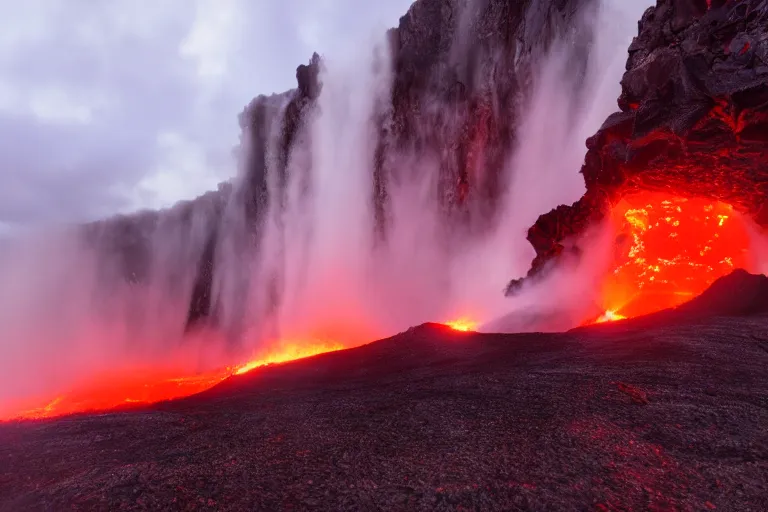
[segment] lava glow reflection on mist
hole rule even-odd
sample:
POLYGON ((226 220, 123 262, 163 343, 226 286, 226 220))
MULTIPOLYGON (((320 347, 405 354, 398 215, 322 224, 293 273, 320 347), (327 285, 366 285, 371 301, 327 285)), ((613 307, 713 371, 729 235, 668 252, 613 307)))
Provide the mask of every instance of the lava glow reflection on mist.
POLYGON ((35 403, 17 404, 0 409, 0 420, 21 419, 42 419, 78 413, 111 410, 132 406, 150 404, 193 395, 204 391, 234 375, 241 375, 259 367, 287 362, 345 348, 342 344, 331 341, 313 341, 309 342, 280 342, 256 358, 241 365, 190 375, 179 375, 180 372, 156 369, 129 369, 125 371, 113 371, 81 383, 73 389, 52 399, 39 400, 35 403))
POLYGON ((188 396, 201 392, 212 387, 228 377, 232 373, 224 370, 184 376, 159 370, 115 371, 108 375, 102 375, 80 383, 72 389, 50 400, 40 400, 36 403, 19 404, 14 407, 4 407, 0 412, 0 420, 21 419, 42 419, 83 412, 111 410, 119 408, 152 403, 188 396))
POLYGON ((608 310, 596 320, 596 323, 602 323, 616 321, 627 318, 624 316, 619 314, 614 311, 608 310))
POLYGON ((445 324, 452 329, 459 331, 467 332, 475 330, 477 327, 477 322, 475 322, 466 318, 461 318, 456 320, 445 322, 445 324))
MULTIPOLYGON (((282 341, 269 344, 269 349, 261 352, 251 360, 243 364, 191 375, 178 375, 183 372, 157 369, 140 369, 132 368, 121 371, 115 370, 82 383, 66 393, 29 403, 0 407, 0 421, 16 419, 43 419, 79 413, 121 409, 133 406, 150 404, 190 396, 207 390, 230 377, 244 374, 260 367, 292 361, 347 348, 343 343, 325 339, 313 339, 309 341, 282 341)), ((463 317, 444 324, 457 331, 472 331, 477 323, 463 317)))

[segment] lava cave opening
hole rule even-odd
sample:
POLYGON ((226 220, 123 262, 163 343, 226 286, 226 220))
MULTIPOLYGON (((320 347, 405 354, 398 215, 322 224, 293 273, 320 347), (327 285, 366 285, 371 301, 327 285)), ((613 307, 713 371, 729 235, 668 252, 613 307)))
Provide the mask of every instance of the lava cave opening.
POLYGON ((677 306, 700 294, 716 280, 737 268, 748 268, 750 264, 750 235, 745 221, 733 207, 720 201, 699 197, 686 197, 665 192, 644 190, 626 194, 612 205, 608 219, 616 234, 614 264, 602 283, 600 293, 601 307, 604 312, 598 319, 587 323, 602 322, 640 316, 677 306))

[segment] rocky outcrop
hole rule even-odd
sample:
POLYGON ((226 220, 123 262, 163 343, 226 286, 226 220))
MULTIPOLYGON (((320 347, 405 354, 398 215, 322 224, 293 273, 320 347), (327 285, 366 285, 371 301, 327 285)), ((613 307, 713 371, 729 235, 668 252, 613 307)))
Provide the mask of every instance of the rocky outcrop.
MULTIPOLYGON (((377 226, 384 234, 388 207, 387 183, 402 172, 393 162, 403 153, 410 151, 434 156, 440 169, 441 198, 447 214, 456 209, 482 217, 492 216, 499 191, 502 168, 515 145, 514 129, 520 104, 531 79, 531 61, 541 57, 556 38, 568 32, 575 48, 574 73, 581 73, 592 34, 575 21, 595 4, 594 0, 513 1, 509 0, 417 0, 400 20, 399 26, 387 32, 389 63, 380 54, 372 55, 373 65, 392 68, 391 98, 379 105, 373 120, 380 133, 373 162, 374 186, 371 192, 377 215, 377 226)), ((321 62, 315 54, 308 66, 300 66, 297 72, 298 87, 284 111, 264 115, 270 98, 258 96, 240 116, 241 126, 251 154, 245 166, 250 193, 266 198, 264 181, 267 172, 277 172, 279 184, 284 185, 288 157, 322 87, 318 80, 321 62), (274 169, 270 169, 265 157, 270 128, 276 117, 281 117, 281 136, 274 169)))
POLYGON ((198 252, 191 246, 204 245, 193 242, 192 237, 208 240, 223 214, 232 194, 232 183, 225 182, 219 185, 217 190, 208 192, 193 200, 182 201, 167 209, 158 211, 148 210, 128 215, 120 215, 90 223, 81 227, 80 234, 84 245, 93 249, 101 256, 105 272, 117 272, 130 282, 137 283, 146 281, 152 271, 155 247, 154 240, 171 236, 180 236, 185 246, 179 248, 179 252, 190 253, 198 252))
POLYGON ((269 166, 284 180, 289 153, 304 117, 319 93, 318 77, 320 61, 315 53, 308 65, 300 65, 296 71, 297 88, 282 94, 256 97, 238 117, 242 134, 237 153, 240 177, 220 184, 217 190, 208 192, 192 200, 182 201, 167 209, 158 211, 144 211, 129 215, 121 215, 84 225, 81 231, 83 242, 99 254, 105 283, 117 273, 131 283, 143 283, 157 277, 158 270, 168 274, 185 274, 192 265, 193 280, 185 285, 182 278, 166 275, 161 280, 175 288, 174 292, 189 295, 187 327, 191 328, 201 320, 215 316, 213 292, 217 258, 223 237, 227 237, 234 250, 244 250, 254 242, 246 233, 256 233, 260 230, 265 210, 270 200, 280 200, 269 197, 268 174, 269 166), (278 131, 279 152, 272 165, 269 143, 274 131, 278 131), (165 262, 158 261, 157 251, 166 251, 165 262))
MULTIPOLYGON (((623 195, 639 189, 663 190, 677 196, 698 196, 726 202, 753 218, 759 225, 768 226, 768 119, 768 0, 659 0, 656 6, 647 10, 639 25, 639 33, 631 45, 619 103, 620 111, 610 116, 597 133, 587 141, 588 152, 581 170, 588 190, 581 200, 570 206, 562 206, 541 216, 527 235, 537 253, 528 277, 540 274, 546 263, 563 252, 565 240, 583 232, 587 225, 603 216, 611 203, 623 195)), ((515 292, 522 280, 510 283, 508 293, 515 292)))
MULTIPOLYGON (((318 80, 320 69, 320 57, 315 53, 307 65, 300 65, 296 70, 297 89, 278 95, 256 97, 239 116, 239 124, 242 132, 239 150, 240 162, 240 174, 235 187, 224 208, 216 216, 199 263, 199 267, 191 297, 186 328, 191 328, 201 321, 216 319, 217 313, 214 309, 214 283, 217 261, 221 260, 221 244, 226 240, 232 253, 247 256, 257 243, 259 234, 262 230, 270 200, 284 204, 290 154, 306 118, 319 94, 321 86, 318 80), (281 193, 278 197, 270 197, 269 173, 273 173, 281 193)), ((241 289, 247 288, 249 283, 244 279, 240 285, 241 289)))

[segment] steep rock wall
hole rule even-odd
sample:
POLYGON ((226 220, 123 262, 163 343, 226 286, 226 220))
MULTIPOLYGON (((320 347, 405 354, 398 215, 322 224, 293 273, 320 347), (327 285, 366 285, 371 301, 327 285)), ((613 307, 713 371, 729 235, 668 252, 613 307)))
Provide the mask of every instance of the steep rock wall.
MULTIPOLYGON (((389 183, 403 171, 393 162, 405 151, 434 155, 439 167, 438 194, 443 213, 446 237, 466 229, 482 230, 491 224, 496 213, 504 163, 515 146, 515 128, 521 103, 531 81, 531 61, 542 57, 557 37, 566 36, 574 47, 573 74, 584 72, 587 49, 593 35, 575 21, 595 3, 591 0, 417 0, 401 19, 398 27, 387 32, 389 60, 372 54, 372 65, 389 65, 392 70, 391 97, 376 107, 372 120, 379 134, 371 167, 373 175, 370 197, 375 213, 372 229, 385 244, 392 207, 388 193, 389 183)), ((246 223, 233 230, 225 211, 210 240, 234 239, 243 255, 258 245, 264 215, 270 205, 283 206, 292 150, 311 143, 305 131, 322 89, 322 60, 315 54, 309 63, 297 68, 297 89, 278 97, 258 96, 240 116, 244 160, 239 181, 227 208, 239 210, 246 223), (277 179, 277 193, 270 194, 267 185, 270 179, 277 179)), ((217 316, 211 308, 215 286, 212 279, 217 265, 223 265, 214 248, 204 254, 191 303, 189 323, 217 316)), ((293 164, 289 172, 309 172, 293 164)))

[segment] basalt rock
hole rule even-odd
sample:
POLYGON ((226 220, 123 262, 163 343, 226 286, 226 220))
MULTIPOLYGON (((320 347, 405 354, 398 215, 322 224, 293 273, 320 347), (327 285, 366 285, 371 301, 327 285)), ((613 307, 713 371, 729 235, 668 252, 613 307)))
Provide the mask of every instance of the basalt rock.
MULTIPOLYGON (((639 34, 631 44, 619 102, 620 111, 610 116, 596 134, 587 141, 588 150, 582 170, 587 190, 582 199, 570 206, 561 206, 541 216, 527 234, 537 254, 527 277, 542 275, 542 270, 563 251, 565 241, 581 235, 590 223, 603 217, 612 203, 623 195, 642 189, 666 191, 673 196, 696 196, 726 202, 764 226, 768 226, 768 60, 768 0, 719 1, 705 0, 659 0, 656 6, 648 9, 639 24, 639 34)), ((507 293, 513 293, 523 281, 511 282, 507 293)))

